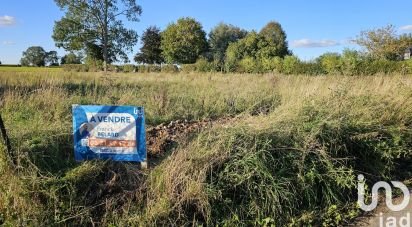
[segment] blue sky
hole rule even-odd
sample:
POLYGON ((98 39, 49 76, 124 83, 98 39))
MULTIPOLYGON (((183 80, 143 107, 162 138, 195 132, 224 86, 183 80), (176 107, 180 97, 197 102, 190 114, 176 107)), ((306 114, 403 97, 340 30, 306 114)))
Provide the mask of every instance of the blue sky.
MULTIPOLYGON (((125 23, 127 27, 135 29, 140 36, 145 28, 151 25, 156 25, 163 29, 170 23, 181 17, 190 16, 200 21, 207 33, 219 22, 226 22, 250 30, 259 30, 268 22, 272 20, 280 22, 288 36, 289 45, 294 53, 304 60, 310 60, 325 52, 339 52, 346 47, 351 48, 359 48, 348 41, 357 36, 362 30, 381 27, 391 23, 397 28, 399 33, 412 32, 412 1, 408 0, 336 0, 332 1, 320 0, 284 0, 280 1, 268 0, 253 1, 235 0, 173 0, 137 0, 144 10, 138 23, 125 23)), ((18 63, 23 51, 29 46, 40 45, 47 50, 57 50, 60 56, 64 55, 64 50, 56 48, 51 38, 54 22, 62 17, 63 13, 58 9, 53 0, 0 0, 0 60, 5 64, 13 64, 18 63)), ((134 52, 131 56, 139 50, 140 43, 134 48, 134 52)))

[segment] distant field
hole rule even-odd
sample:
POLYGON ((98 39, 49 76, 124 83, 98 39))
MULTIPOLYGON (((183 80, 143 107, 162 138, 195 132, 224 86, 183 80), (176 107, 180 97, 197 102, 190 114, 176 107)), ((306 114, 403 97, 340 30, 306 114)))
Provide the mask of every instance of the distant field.
POLYGON ((54 225, 171 226, 175 225, 250 226, 290 225, 295 226, 318 225, 331 226, 346 225, 361 213, 356 207, 356 175, 363 172, 370 181, 381 179, 411 180, 412 151, 412 77, 397 75, 360 77, 332 76, 299 76, 240 74, 164 74, 160 73, 136 74, 71 73, 54 68, 17 68, 0 67, 0 110, 12 141, 12 146, 19 168, 13 170, 7 162, 6 149, 0 144, 0 224, 13 225, 54 225), (148 128, 178 120, 197 121, 210 118, 216 122, 180 139, 179 143, 165 149, 163 154, 151 157, 157 163, 147 170, 138 170, 134 165, 97 161, 78 163, 73 162, 71 104, 141 105, 145 107, 148 128))
POLYGON ((57 67, 26 67, 8 66, 4 66, 0 65, 0 73, 3 72, 58 72, 62 70, 61 68, 57 67))

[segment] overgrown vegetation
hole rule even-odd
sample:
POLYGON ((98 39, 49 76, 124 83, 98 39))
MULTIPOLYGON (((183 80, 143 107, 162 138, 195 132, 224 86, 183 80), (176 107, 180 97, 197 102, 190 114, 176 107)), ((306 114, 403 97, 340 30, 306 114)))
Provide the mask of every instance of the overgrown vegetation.
MULTIPOLYGON (((123 72, 127 73, 134 72, 142 73, 157 72, 182 72, 187 73, 200 72, 251 73, 261 74, 268 73, 291 75, 310 75, 314 76, 325 75, 364 76, 401 74, 403 75, 412 74, 412 60, 403 61, 375 60, 362 55, 356 51, 346 50, 343 55, 335 53, 328 53, 321 56, 314 61, 304 62, 294 56, 287 56, 283 58, 276 57, 258 60, 247 57, 241 60, 238 64, 228 65, 224 70, 218 62, 210 62, 204 58, 200 58, 193 64, 184 64, 179 66, 170 64, 161 64, 135 65, 131 64, 123 65, 112 65, 108 66, 108 70, 114 72, 123 72)), ((82 72, 97 72, 102 70, 102 64, 67 64, 61 66, 65 71, 82 72)))
POLYGON ((410 178, 412 131, 412 81, 410 77, 398 75, 369 77, 351 76, 310 77, 304 76, 183 74, 177 75, 157 74, 143 75, 115 74, 106 77, 96 73, 50 72, 45 73, 15 72, 0 72, 1 113, 9 131, 18 168, 13 169, 8 164, 4 146, 0 148, 0 223, 7 225, 176 225, 277 225, 281 226, 320 225, 330 226, 343 225, 360 214, 354 203, 356 196, 356 175, 363 172, 369 180, 402 180, 410 178), (147 112, 148 125, 153 125, 178 119, 195 119, 237 116, 236 120, 226 124, 209 127, 199 134, 185 138, 170 155, 148 170, 139 170, 132 164, 113 163, 109 161, 72 162, 71 107, 73 103, 90 104, 144 105, 147 112))

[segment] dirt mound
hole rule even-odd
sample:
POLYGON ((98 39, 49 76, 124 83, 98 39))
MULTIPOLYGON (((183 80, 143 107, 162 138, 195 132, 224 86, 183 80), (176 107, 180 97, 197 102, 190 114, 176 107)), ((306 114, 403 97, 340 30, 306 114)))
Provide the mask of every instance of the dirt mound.
POLYGON ((199 121, 194 121, 180 120, 172 121, 167 124, 164 123, 154 127, 147 129, 146 133, 147 141, 147 150, 149 158, 153 158, 160 157, 169 149, 175 144, 177 143, 180 138, 187 136, 193 133, 198 133, 205 129, 210 128, 216 124, 220 124, 228 122, 232 118, 221 118, 216 120, 212 120, 208 119, 199 121))

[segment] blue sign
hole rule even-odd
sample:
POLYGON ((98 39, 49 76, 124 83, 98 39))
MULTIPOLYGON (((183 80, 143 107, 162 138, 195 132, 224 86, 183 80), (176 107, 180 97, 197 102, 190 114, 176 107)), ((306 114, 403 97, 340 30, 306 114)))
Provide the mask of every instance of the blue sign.
POLYGON ((76 161, 80 161, 94 159, 111 159, 117 161, 123 161, 146 162, 146 156, 145 120, 143 107, 125 106, 107 106, 85 105, 72 105, 73 121, 74 149, 76 161))

